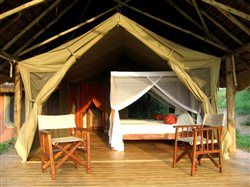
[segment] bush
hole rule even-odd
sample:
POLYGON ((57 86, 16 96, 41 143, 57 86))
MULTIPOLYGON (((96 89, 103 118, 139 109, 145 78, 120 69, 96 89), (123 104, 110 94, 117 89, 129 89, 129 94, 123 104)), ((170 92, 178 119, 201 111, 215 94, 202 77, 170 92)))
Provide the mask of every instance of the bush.
POLYGON ((129 112, 128 113, 129 118, 144 119, 152 117, 155 114, 168 114, 169 112, 169 105, 165 103, 162 103, 155 99, 156 98, 151 97, 150 107, 150 111, 147 111, 148 99, 148 94, 146 94, 143 96, 128 107, 129 112), (147 113, 148 112, 150 113, 147 113))
POLYGON ((242 90, 244 91, 237 92, 235 99, 235 105, 236 113, 240 115, 246 115, 250 114, 250 89, 246 89, 248 90, 242 90))
POLYGON ((226 108, 226 89, 219 89, 218 93, 217 91, 218 104, 218 108, 221 110, 226 108))
MULTIPOLYGON (((235 108, 236 114, 241 115, 246 115, 250 114, 250 89, 248 89, 236 93, 235 100, 235 108)), ((220 89, 217 94, 218 100, 218 108, 221 110, 226 108, 226 89, 220 89)))
POLYGON ((1 143, 0 144, 0 154, 4 154, 3 153, 8 151, 8 150, 14 146, 15 139, 13 137, 11 140, 1 143))
POLYGON ((250 117, 248 117, 246 121, 241 124, 245 126, 250 126, 250 117))
POLYGON ((236 129, 236 138, 237 148, 240 148, 249 152, 250 152, 250 135, 242 135, 238 132, 240 131, 236 129))

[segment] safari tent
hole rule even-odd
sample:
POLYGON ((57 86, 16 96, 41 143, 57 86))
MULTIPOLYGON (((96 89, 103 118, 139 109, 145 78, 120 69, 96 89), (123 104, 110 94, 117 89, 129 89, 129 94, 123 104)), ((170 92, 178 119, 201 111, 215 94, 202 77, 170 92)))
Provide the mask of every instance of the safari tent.
POLYGON ((88 32, 46 53, 21 61, 19 64, 21 76, 23 81, 26 95, 27 117, 19 133, 16 145, 17 151, 24 161, 26 160, 30 151, 37 126, 37 115, 41 114, 43 105, 65 76, 67 81, 72 81, 83 80, 83 77, 93 76, 97 73, 105 69, 118 59, 124 53, 133 58, 139 59, 142 56, 144 63, 149 65, 160 66, 162 70, 172 70, 181 81, 202 104, 204 113, 216 113, 216 95, 220 64, 220 59, 214 56, 188 49, 159 36, 119 13, 112 16, 88 32))
MULTIPOLYGON (((249 3, 245 0, 198 0, 175 1, 171 0, 147 1, 142 2, 137 0, 112 0, 106 1, 92 0, 84 1, 76 0, 72 1, 62 0, 49 1, 43 0, 22 1, 10 0, 0 0, 0 84, 7 82, 13 82, 15 87, 11 90, 5 89, 0 85, 0 93, 14 93, 14 127, 17 138, 16 148, 23 161, 26 161, 38 138, 36 118, 37 114, 62 114, 75 113, 77 126, 86 125, 86 120, 83 116, 90 107, 98 108, 101 127, 106 133, 104 140, 108 139, 107 133, 110 129, 109 114, 121 108, 110 106, 111 75, 113 71, 123 74, 139 74, 143 73, 147 88, 157 84, 158 78, 147 76, 150 72, 154 74, 160 73, 173 75, 171 79, 178 80, 192 95, 202 109, 201 113, 216 113, 216 88, 221 87, 226 87, 227 109, 227 120, 224 153, 231 152, 232 160, 225 160, 225 174, 215 179, 210 173, 209 169, 205 169, 206 174, 199 176, 199 180, 194 179, 192 185, 217 185, 221 183, 228 185, 248 185, 249 155, 236 150, 235 93, 249 87, 250 83, 249 75, 250 41, 249 3), (22 113, 26 114, 25 120, 22 120, 22 113), (89 91, 87 95, 83 94, 85 90, 89 91), (25 107, 21 104, 25 101, 25 107)), ((183 171, 167 169, 168 160, 172 155, 172 147, 164 143, 159 146, 153 143, 142 143, 135 146, 130 140, 127 153, 111 151, 110 144, 105 145, 93 131, 93 142, 99 144, 93 146, 93 164, 99 169, 94 178, 87 177, 81 172, 77 172, 77 178, 86 184, 97 185, 120 185, 122 181, 129 185, 145 185, 146 178, 149 185, 156 185, 155 181, 165 185, 167 180, 181 186, 180 181, 185 185, 190 183, 190 179, 183 177, 183 171), (134 172, 138 173, 138 178, 134 178, 134 172), (99 156, 104 150, 105 154, 99 156), (106 175, 110 173, 115 175, 106 175), (130 177, 134 179, 129 181, 130 177)), ((20 185, 19 181, 28 186, 34 185, 33 177, 37 185, 52 185, 43 178, 35 165, 21 164, 17 155, 3 155, 3 186, 20 185), (13 169, 13 164, 16 169, 11 174, 7 168, 13 169), (23 176, 16 180, 19 174, 23 176)), ((71 185, 79 185, 79 180, 72 181, 63 174, 61 184, 65 185, 64 179, 69 180, 71 185)))

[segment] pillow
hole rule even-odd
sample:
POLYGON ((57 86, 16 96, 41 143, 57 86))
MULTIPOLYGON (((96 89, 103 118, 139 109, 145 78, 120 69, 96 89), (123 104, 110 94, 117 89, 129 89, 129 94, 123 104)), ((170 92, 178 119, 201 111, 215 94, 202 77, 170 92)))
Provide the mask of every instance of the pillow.
POLYGON ((190 115, 189 113, 182 113, 182 114, 178 116, 177 120, 176 125, 194 125, 195 123, 193 119, 190 115))
POLYGON ((166 115, 163 120, 164 123, 167 124, 176 124, 177 120, 177 117, 171 114, 167 115, 166 115))
POLYGON ((163 120, 164 116, 163 114, 156 114, 152 117, 156 120, 163 120))

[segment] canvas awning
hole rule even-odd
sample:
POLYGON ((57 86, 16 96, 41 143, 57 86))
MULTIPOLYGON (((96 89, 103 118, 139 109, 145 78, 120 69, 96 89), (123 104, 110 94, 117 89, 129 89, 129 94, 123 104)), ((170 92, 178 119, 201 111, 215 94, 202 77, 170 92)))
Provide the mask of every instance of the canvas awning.
MULTIPOLYGON (((95 56, 108 55, 112 54, 116 55, 115 51, 121 47, 125 47, 131 54, 131 49, 137 53, 134 54, 145 57, 157 63, 155 59, 159 59, 169 65, 180 80, 192 93, 196 98, 202 102, 204 112, 209 113, 216 112, 215 102, 220 63, 220 59, 216 57, 188 49, 163 38, 159 36, 119 13, 117 13, 86 33, 48 52, 25 60, 19 63, 21 75, 24 85, 27 101, 29 102, 27 110, 28 115, 18 136, 16 147, 18 154, 22 157, 23 161, 26 161, 31 148, 35 132, 37 128, 37 115, 41 113, 42 105, 48 98, 58 85, 70 68, 70 73, 73 78, 74 74, 76 78, 84 73, 79 74, 80 70, 88 74, 92 72, 88 68, 92 66, 88 58, 94 59, 95 56), (89 53, 94 47, 95 53, 91 54, 89 53), (144 51, 149 49, 151 56, 144 51), (70 67, 76 63, 76 66, 70 67)), ((99 63, 103 61, 96 59, 99 63)))

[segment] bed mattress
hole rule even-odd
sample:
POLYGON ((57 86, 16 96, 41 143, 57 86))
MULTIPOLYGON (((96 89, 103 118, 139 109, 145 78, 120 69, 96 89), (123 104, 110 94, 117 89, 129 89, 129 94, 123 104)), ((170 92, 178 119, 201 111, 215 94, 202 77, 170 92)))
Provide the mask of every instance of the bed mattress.
POLYGON ((131 134, 162 134, 175 133, 175 131, 174 124, 168 125, 170 124, 166 124, 161 120, 157 120, 151 119, 147 120, 129 119, 122 119, 121 122, 122 135, 131 134))

